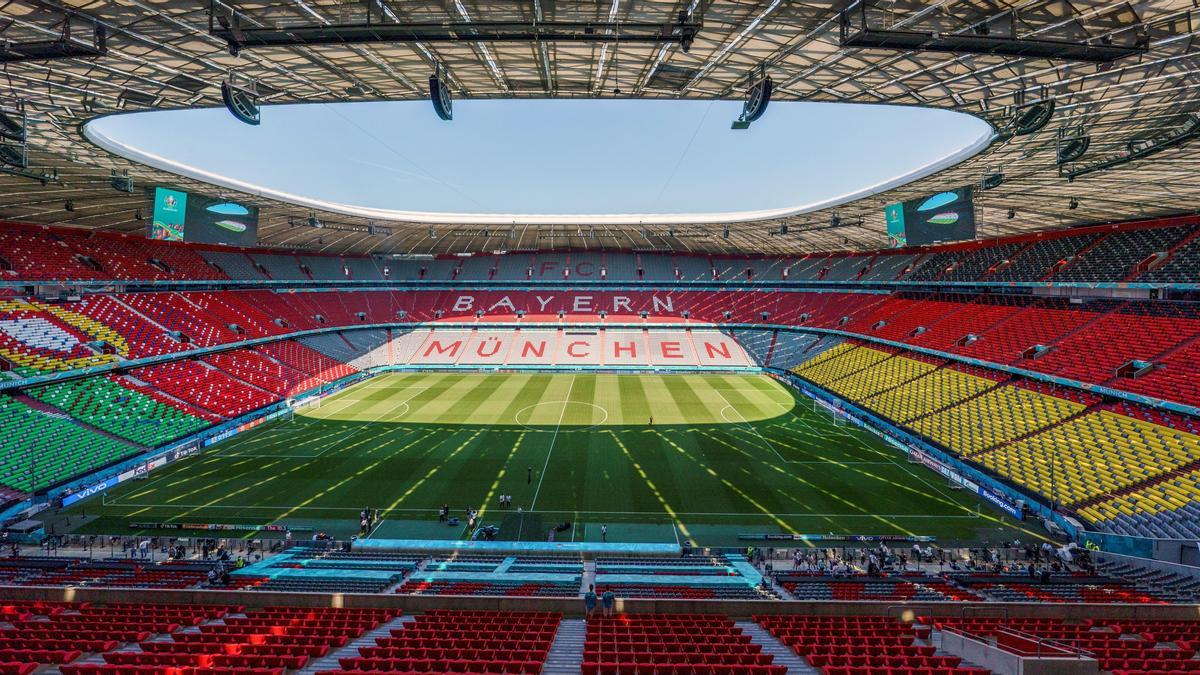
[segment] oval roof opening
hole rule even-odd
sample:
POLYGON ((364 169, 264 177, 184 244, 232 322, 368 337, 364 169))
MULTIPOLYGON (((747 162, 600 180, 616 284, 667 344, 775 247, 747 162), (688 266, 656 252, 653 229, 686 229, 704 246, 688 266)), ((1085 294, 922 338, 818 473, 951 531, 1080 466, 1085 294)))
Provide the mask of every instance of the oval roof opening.
POLYGON ((907 183, 969 158, 988 145, 994 132, 988 123, 964 113, 920 107, 776 101, 749 130, 730 129, 742 106, 737 101, 549 100, 467 100, 456 102, 453 122, 438 120, 427 101, 305 104, 263 107, 261 127, 241 124, 222 108, 166 110, 113 115, 88 122, 84 134, 98 145, 135 161, 200 180, 309 207, 367 218, 437 223, 660 223, 737 222, 793 215, 841 204, 907 183))

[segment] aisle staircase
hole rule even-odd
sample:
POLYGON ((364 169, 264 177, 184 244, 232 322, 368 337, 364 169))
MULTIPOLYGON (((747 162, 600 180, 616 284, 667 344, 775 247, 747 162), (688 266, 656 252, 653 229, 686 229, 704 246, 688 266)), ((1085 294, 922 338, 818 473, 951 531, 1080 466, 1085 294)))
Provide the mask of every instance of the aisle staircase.
POLYGON ((735 621, 735 627, 741 628, 743 633, 750 635, 752 643, 761 645, 763 653, 770 654, 774 657, 773 665, 786 666, 789 675, 802 674, 806 675, 819 673, 819 670, 811 666, 801 657, 781 642, 756 622, 750 621, 735 621))
POLYGON ((581 669, 586 631, 586 622, 581 619, 563 619, 559 626, 542 671, 543 675, 577 675, 581 669))
POLYGON ((357 638, 348 641, 343 647, 331 650, 323 657, 311 661, 299 672, 306 673, 315 673, 340 669, 339 658, 356 657, 360 655, 359 647, 376 647, 376 638, 389 637, 392 629, 400 628, 402 624, 414 622, 416 617, 404 615, 384 623, 372 630, 365 632, 357 638))

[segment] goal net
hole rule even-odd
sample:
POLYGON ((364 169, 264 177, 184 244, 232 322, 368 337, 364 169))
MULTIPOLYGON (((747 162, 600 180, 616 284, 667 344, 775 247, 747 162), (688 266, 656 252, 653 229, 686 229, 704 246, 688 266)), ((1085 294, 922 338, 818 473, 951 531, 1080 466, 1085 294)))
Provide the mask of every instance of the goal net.
POLYGON ((320 409, 322 400, 320 397, 310 397, 302 399, 287 399, 287 409, 283 416, 284 420, 290 422, 294 420, 297 412, 320 409))
POLYGON ((289 400, 289 406, 293 411, 312 409, 321 409, 322 398, 314 396, 302 399, 293 399, 289 400))

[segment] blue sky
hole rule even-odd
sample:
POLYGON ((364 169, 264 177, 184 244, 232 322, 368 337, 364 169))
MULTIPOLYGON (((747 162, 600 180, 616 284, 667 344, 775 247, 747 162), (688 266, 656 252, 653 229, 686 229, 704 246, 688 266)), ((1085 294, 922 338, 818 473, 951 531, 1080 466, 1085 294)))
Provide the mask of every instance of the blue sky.
POLYGON ((985 122, 958 113, 909 107, 773 102, 764 117, 744 132, 729 129, 740 110, 740 102, 629 100, 456 100, 454 121, 439 121, 428 101, 270 106, 263 108, 261 127, 239 124, 223 108, 139 113, 102 118, 88 127, 115 142, 243 183, 348 206, 402 211, 483 214, 689 214, 776 209, 806 205, 849 194, 927 166, 976 143, 990 132, 985 122))

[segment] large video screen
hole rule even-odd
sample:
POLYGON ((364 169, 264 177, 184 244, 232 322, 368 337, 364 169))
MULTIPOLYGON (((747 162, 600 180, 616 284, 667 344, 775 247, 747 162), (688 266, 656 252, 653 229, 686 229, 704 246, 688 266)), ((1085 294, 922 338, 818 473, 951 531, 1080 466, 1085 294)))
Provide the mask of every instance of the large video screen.
POLYGON ((939 243, 975 239, 976 229, 972 188, 965 187, 905 202, 886 205, 885 211, 889 247, 918 246, 939 243))
POLYGON ((161 240, 220 244, 240 246, 254 246, 257 242, 258 208, 223 199, 157 186, 154 192, 153 216, 149 237, 161 240))

